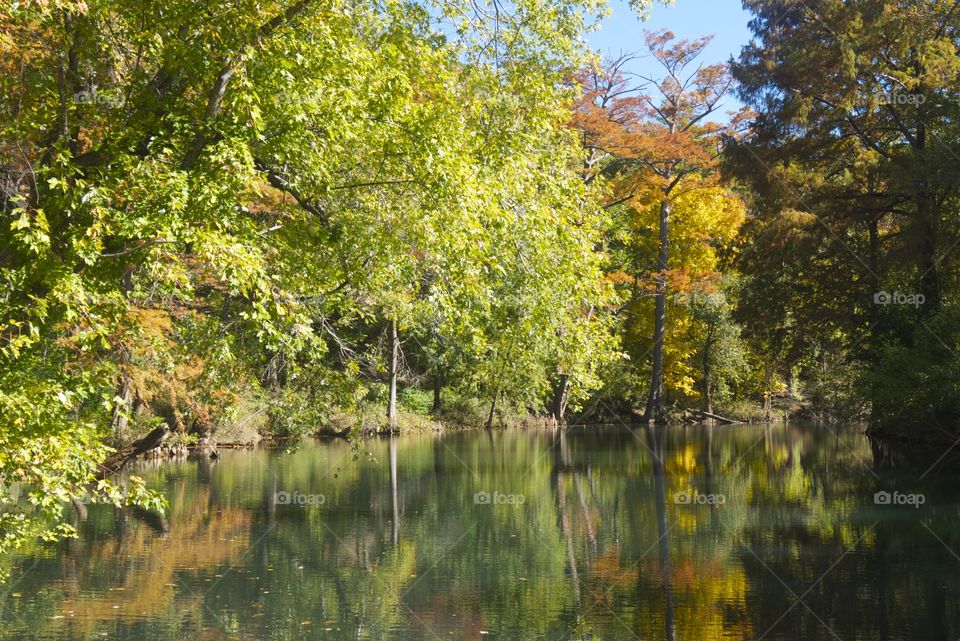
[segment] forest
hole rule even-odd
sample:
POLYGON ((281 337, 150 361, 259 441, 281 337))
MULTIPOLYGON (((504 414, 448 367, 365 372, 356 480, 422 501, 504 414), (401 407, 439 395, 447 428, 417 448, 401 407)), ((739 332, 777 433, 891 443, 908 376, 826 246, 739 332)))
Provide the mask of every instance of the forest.
MULTIPOLYGON (((952 448, 960 434, 960 251, 960 1, 943 0, 743 0, 753 38, 734 59, 714 65, 702 55, 712 38, 683 39, 664 29, 647 30, 632 52, 610 57, 591 50, 585 36, 602 25, 610 10, 602 0, 19 0, 0 7, 0 540, 0 554, 75 533, 60 517, 79 498, 164 509, 165 497, 134 476, 117 485, 109 463, 151 434, 173 447, 231 445, 445 429, 804 420, 860 426, 887 442, 952 448), (636 56, 653 62, 654 75, 631 72, 636 56)), ((639 29, 654 2, 632 0, 639 29)))

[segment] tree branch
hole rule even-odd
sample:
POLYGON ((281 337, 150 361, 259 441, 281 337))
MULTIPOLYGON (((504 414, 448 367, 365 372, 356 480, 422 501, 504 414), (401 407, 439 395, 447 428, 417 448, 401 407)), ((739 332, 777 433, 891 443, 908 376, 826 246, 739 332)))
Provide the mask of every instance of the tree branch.
POLYGON ((291 23, 304 12, 312 0, 298 0, 284 11, 265 23, 256 31, 253 42, 248 45, 231 57, 218 74, 216 80, 208 92, 207 106, 205 110, 204 119, 199 128, 181 165, 182 171, 188 171, 192 166, 207 143, 207 137, 203 129, 203 125, 214 121, 219 114, 227 89, 232 78, 240 68, 240 64, 249 50, 257 48, 265 40, 271 37, 278 29, 291 23))
POLYGON ((317 218, 322 224, 327 225, 329 222, 330 216, 321 206, 307 197, 285 177, 264 163, 258 160, 254 163, 258 170, 264 173, 270 185, 279 190, 290 194, 297 202, 300 207, 317 218))

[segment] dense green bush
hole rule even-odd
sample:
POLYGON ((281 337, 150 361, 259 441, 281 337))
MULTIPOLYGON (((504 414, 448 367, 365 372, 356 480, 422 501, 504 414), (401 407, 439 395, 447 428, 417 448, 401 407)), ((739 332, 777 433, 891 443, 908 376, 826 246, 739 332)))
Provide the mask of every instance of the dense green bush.
POLYGON ((919 425, 931 436, 936 437, 937 432, 954 434, 960 426, 960 360, 953 346, 960 345, 960 308, 952 304, 930 318, 917 320, 907 342, 889 344, 881 348, 876 366, 867 370, 861 381, 861 393, 872 405, 871 419, 875 427, 891 433, 910 433, 919 425))

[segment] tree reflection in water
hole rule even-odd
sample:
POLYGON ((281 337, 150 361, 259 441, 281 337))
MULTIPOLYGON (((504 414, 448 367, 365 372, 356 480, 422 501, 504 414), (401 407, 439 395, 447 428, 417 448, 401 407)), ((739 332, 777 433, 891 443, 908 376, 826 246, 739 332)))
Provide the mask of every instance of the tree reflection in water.
POLYGON ((82 538, 62 546, 37 548, 14 561, 13 580, 2 594, 0 639, 423 639, 610 640, 791 639, 955 639, 960 637, 960 562, 948 548, 960 549, 954 474, 939 469, 922 480, 890 462, 855 431, 781 426, 462 433, 371 440, 360 454, 343 442, 307 444, 296 451, 226 451, 221 460, 153 464, 135 470, 170 497, 169 529, 134 514, 92 504, 80 526, 82 538), (874 491, 924 492, 926 504, 919 508, 874 505, 874 491), (280 491, 325 497, 318 505, 277 504, 280 491), (724 503, 677 503, 677 492, 726 497, 724 503), (522 502, 476 503, 477 492, 523 498, 522 502))

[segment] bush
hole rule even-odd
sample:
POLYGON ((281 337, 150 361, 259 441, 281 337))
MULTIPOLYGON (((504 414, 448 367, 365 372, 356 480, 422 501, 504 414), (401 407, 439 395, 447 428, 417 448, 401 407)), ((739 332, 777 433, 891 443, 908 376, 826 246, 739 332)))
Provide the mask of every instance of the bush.
POLYGON ((414 387, 406 387, 398 390, 398 406, 405 410, 426 416, 430 415, 432 411, 433 401, 433 392, 414 387))
POLYGON ((914 326, 909 344, 888 345, 881 350, 877 365, 867 371, 861 380, 862 395, 872 403, 871 421, 876 428, 892 433, 909 431, 910 427, 922 424, 941 431, 956 432, 960 415, 960 361, 955 350, 960 343, 960 310, 953 306, 914 326))

